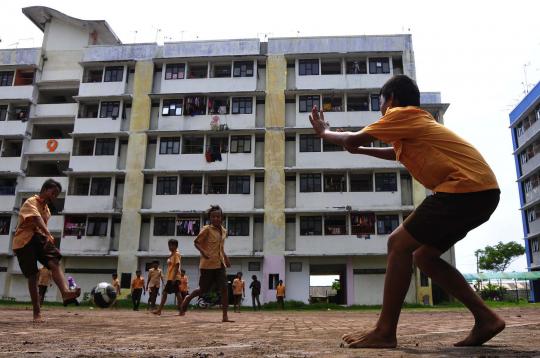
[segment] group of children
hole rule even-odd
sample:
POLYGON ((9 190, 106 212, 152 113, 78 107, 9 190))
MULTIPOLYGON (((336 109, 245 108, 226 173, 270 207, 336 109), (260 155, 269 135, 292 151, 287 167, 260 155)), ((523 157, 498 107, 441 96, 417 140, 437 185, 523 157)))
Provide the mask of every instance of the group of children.
MULTIPOLYGON (((413 264, 420 269, 454 297, 462 302, 473 314, 475 323, 469 335, 455 345, 460 346, 476 346, 485 343, 505 328, 505 321, 487 306, 471 288, 459 272, 439 257, 472 230, 488 220, 498 205, 500 192, 496 177, 482 156, 473 146, 439 123, 427 112, 420 108, 420 93, 415 81, 404 75, 396 75, 387 81, 381 89, 379 98, 382 118, 357 132, 333 131, 325 120, 323 112, 314 106, 309 118, 315 133, 324 140, 342 147, 351 153, 367 155, 382 159, 400 161, 417 181, 433 192, 388 237, 388 250, 382 309, 375 327, 369 331, 353 332, 342 337, 351 348, 388 348, 397 346, 396 332, 402 305, 411 281, 413 264), (377 140, 390 144, 387 148, 372 147, 371 143, 377 140)), ((69 289, 59 265, 61 255, 47 227, 47 222, 51 214, 47 205, 63 190, 58 182, 48 179, 43 185, 39 194, 27 199, 20 209, 18 223, 12 247, 23 273, 28 280, 28 288, 33 303, 34 322, 42 322, 38 292, 38 261, 51 270, 51 276, 59 288, 65 303, 80 295, 80 289, 69 289)), ((171 239, 168 244, 170 253, 167 262, 167 279, 163 290, 161 304, 153 312, 160 315, 168 294, 176 295, 179 314, 183 317, 192 298, 208 292, 213 285, 220 291, 224 322, 230 322, 227 314, 228 302, 226 269, 232 265, 224 250, 226 230, 222 225, 223 212, 219 206, 212 206, 208 211, 210 223, 201 229, 195 240, 195 246, 201 254, 199 287, 185 296, 181 291, 181 259, 177 240, 171 239)), ((163 277, 155 264, 145 287, 139 272, 132 286, 134 308, 138 307, 141 291, 145 292, 149 289, 154 304, 163 277)), ((235 309, 246 292, 240 276, 234 285, 235 309)), ((278 298, 283 308, 285 288, 278 285, 278 298)), ((254 289, 260 293, 260 284, 252 284, 254 289)))

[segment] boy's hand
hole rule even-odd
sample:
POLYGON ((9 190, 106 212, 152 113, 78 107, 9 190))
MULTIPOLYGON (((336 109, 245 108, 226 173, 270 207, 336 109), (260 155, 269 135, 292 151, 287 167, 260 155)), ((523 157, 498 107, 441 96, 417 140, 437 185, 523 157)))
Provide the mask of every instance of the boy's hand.
POLYGON ((324 120, 324 114, 322 110, 319 113, 317 106, 313 106, 311 113, 309 117, 310 122, 317 135, 321 138, 326 130, 330 128, 329 124, 324 120))

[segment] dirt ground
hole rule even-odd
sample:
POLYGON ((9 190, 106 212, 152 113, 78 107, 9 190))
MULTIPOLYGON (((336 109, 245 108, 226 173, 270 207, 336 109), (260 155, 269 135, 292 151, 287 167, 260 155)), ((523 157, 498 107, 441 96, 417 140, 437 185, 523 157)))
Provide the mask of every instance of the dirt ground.
POLYGON ((499 313, 506 319, 507 329, 481 348, 456 348, 451 345, 466 335, 473 322, 469 314, 464 309, 442 310, 407 310, 403 312, 398 333, 398 349, 363 350, 340 348, 340 338, 343 333, 353 330, 363 330, 372 326, 377 317, 377 311, 275 312, 252 312, 246 309, 241 313, 229 313, 235 323, 220 324, 220 311, 189 311, 186 317, 177 317, 174 311, 165 311, 163 316, 158 317, 143 311, 90 309, 91 308, 46 308, 43 313, 47 320, 44 324, 37 325, 31 324, 31 310, 0 308, 0 357, 30 356, 35 357, 276 357, 395 357, 422 356, 457 357, 540 357, 540 308, 520 308, 498 309, 499 313))

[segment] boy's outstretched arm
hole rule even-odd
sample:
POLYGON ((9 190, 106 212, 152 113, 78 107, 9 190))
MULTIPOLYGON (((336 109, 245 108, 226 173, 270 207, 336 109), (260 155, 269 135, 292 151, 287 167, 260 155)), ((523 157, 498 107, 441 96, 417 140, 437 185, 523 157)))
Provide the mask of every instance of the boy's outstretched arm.
POLYGON ((352 149, 347 148, 348 151, 353 154, 362 154, 371 156, 387 160, 396 160, 396 156, 393 147, 380 148, 364 147, 359 147, 355 148, 350 148, 352 149))
POLYGON ((375 138, 368 134, 361 131, 355 132, 337 132, 331 131, 329 126, 324 119, 324 113, 314 106, 309 119, 317 135, 325 140, 343 147, 349 151, 353 150, 357 150, 359 146, 367 145, 376 140, 375 138))

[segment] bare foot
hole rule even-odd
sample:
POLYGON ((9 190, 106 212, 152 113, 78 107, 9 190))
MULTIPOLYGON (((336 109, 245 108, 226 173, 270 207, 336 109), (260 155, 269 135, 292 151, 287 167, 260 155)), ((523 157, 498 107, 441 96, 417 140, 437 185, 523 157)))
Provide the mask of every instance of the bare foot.
POLYGON ((70 302, 80 296, 81 292, 81 289, 79 288, 74 289, 76 290, 71 290, 64 293, 62 296, 64 302, 70 301, 70 302))
POLYGON ((505 321, 496 315, 492 320, 487 321, 483 320, 477 321, 469 334, 465 339, 454 344, 454 346, 479 346, 488 341, 502 331, 505 327, 505 321))
POLYGON ((349 348, 395 348, 397 345, 397 340, 395 336, 386 336, 382 334, 375 329, 369 332, 360 331, 349 334, 344 335, 342 338, 348 345, 349 348))
POLYGON ((161 311, 159 310, 155 310, 157 311, 152 311, 153 314, 156 315, 160 316, 161 315, 161 311))
POLYGON ((180 311, 178 314, 178 316, 185 316, 186 312, 184 311, 180 311))
POLYGON ((33 323, 38 323, 36 324, 42 323, 46 322, 45 321, 41 316, 39 313, 38 315, 34 315, 33 319, 33 323))

